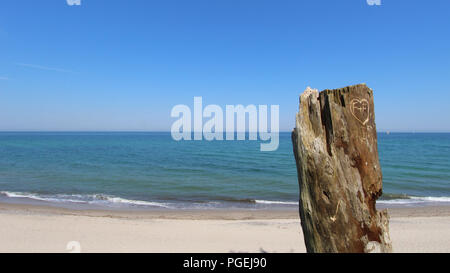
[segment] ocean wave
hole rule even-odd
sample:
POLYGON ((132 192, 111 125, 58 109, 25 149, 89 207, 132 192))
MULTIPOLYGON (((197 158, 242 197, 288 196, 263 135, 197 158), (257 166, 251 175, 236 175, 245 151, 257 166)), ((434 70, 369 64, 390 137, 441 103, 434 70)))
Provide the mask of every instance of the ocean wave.
POLYGON ((107 197, 107 201, 114 203, 126 204, 133 205, 144 206, 159 207, 168 208, 172 208, 172 207, 164 203, 154 202, 145 201, 135 200, 131 200, 118 197, 107 197))
MULTIPOLYGON (((164 202, 148 201, 128 199, 116 196, 101 194, 43 194, 23 192, 0 191, 0 197, 26 199, 37 201, 66 204, 83 205, 94 205, 117 208, 122 206, 126 207, 149 208, 182 209, 187 209, 191 208, 195 209, 224 208, 229 206, 233 207, 233 203, 240 204, 238 207, 256 206, 257 207, 297 206, 300 203, 292 201, 266 200, 250 199, 218 198, 215 200, 199 200, 198 202, 194 200, 187 202, 182 200, 170 202, 164 202)), ((402 195, 392 195, 386 194, 383 198, 377 201, 377 204, 403 205, 414 204, 439 203, 450 203, 450 197, 422 197, 402 195)))
POLYGON ((234 203, 238 203, 257 204, 276 205, 298 205, 298 202, 286 201, 281 201, 275 200, 277 201, 265 200, 259 200, 248 198, 241 198, 221 197, 217 197, 213 197, 219 201, 234 203))
POLYGON ((299 205, 299 203, 297 202, 281 201, 277 201, 261 200, 255 200, 255 203, 264 204, 269 204, 286 205, 299 205))
POLYGON ((109 195, 99 194, 89 194, 85 195, 75 194, 58 194, 50 195, 30 193, 16 192, 0 191, 0 195, 10 198, 22 198, 40 201, 60 203, 74 203, 78 204, 99 205, 108 205, 123 204, 133 206, 142 206, 153 207, 172 208, 168 204, 164 203, 144 201, 138 200, 132 200, 109 195))
POLYGON ((81 200, 69 198, 69 196, 74 197, 80 197, 82 196, 74 195, 59 195, 51 196, 41 195, 30 193, 16 192, 0 191, 0 194, 9 198, 23 198, 35 200, 39 201, 60 202, 82 203, 86 202, 81 200))
MULTIPOLYGON (((410 204, 431 203, 439 203, 441 202, 446 203, 450 203, 450 197, 421 197, 401 195, 394 198, 385 199, 377 200, 378 205, 379 204, 410 204)), ((268 204, 291 205, 299 205, 299 202, 279 201, 257 200, 255 200, 256 203, 263 204, 268 204)))
POLYGON ((403 196, 405 197, 385 200, 378 200, 377 203, 384 204, 411 204, 430 203, 435 203, 446 202, 444 203, 450 202, 450 197, 425 197, 407 196, 403 196))
POLYGON ((96 205, 110 207, 116 207, 120 206, 131 207, 154 208, 177 209, 205 209, 218 208, 237 207, 245 208, 250 207, 262 208, 276 206, 287 206, 298 205, 298 202, 267 200, 244 199, 240 199, 220 197, 213 198, 212 200, 191 200, 187 201, 182 199, 163 202, 147 201, 127 199, 121 197, 103 194, 43 194, 23 192, 0 191, 0 197, 23 199, 63 204, 86 205, 96 205))

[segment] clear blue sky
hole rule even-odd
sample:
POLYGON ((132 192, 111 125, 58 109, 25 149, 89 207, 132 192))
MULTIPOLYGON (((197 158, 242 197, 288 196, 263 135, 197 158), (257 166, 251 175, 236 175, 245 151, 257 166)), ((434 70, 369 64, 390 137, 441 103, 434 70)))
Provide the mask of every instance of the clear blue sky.
POLYGON ((65 0, 2 0, 0 6, 0 130, 169 130, 173 120, 170 116, 171 108, 177 104, 193 105, 193 96, 203 96, 204 104, 280 104, 280 129, 290 131, 294 126, 294 120, 298 107, 298 96, 308 85, 318 89, 335 88, 365 82, 375 91, 376 118, 378 130, 421 131, 450 131, 450 0, 382 0, 382 6, 368 6, 365 0, 291 0, 175 0, 82 0, 82 6, 68 6, 65 0))

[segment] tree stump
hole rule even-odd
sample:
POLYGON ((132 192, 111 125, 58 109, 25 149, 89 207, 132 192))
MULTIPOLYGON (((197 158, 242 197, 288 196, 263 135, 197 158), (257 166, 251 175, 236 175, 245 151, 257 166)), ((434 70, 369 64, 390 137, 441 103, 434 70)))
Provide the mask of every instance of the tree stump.
POLYGON ((387 211, 377 212, 376 201, 382 194, 382 175, 378 155, 373 96, 373 91, 364 84, 339 89, 318 91, 308 87, 300 97, 300 108, 296 118, 296 127, 293 132, 292 137, 295 159, 297 164, 298 178, 300 190, 300 201, 299 212, 307 251, 315 253, 336 252, 368 253, 373 252, 391 252, 392 248, 389 233, 389 220, 387 211))

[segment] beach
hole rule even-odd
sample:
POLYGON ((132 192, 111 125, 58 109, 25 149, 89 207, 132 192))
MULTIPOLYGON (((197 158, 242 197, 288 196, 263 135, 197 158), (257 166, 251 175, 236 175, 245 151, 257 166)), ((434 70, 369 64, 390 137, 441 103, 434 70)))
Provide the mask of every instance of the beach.
MULTIPOLYGON (((179 210, 175 211, 165 210, 133 211, 101 210, 74 210, 54 207, 13 204, 0 204, 0 252, 49 252, 64 253, 71 252, 69 246, 80 246, 79 250, 84 253, 99 252, 135 252, 168 253, 189 252, 193 253, 210 252, 230 253, 235 252, 259 253, 263 252, 284 253, 302 253, 306 252, 298 215, 296 210, 179 210)), ((390 231, 394 252, 450 252, 450 206, 428 206, 424 207, 398 207, 388 209, 391 216, 390 231)))

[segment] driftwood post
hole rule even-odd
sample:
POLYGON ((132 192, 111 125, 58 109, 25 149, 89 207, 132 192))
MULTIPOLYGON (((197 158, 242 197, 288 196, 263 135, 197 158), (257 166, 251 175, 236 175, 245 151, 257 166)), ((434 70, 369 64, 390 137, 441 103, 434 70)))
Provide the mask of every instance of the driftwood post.
POLYGON ((293 146, 297 167, 300 190, 300 210, 301 223, 308 252, 392 252, 388 227, 389 223, 387 211, 376 212, 376 200, 382 195, 382 175, 378 156, 376 128, 374 112, 373 91, 364 84, 319 92, 308 87, 300 97, 300 109, 296 119, 296 127, 292 133, 293 146))

